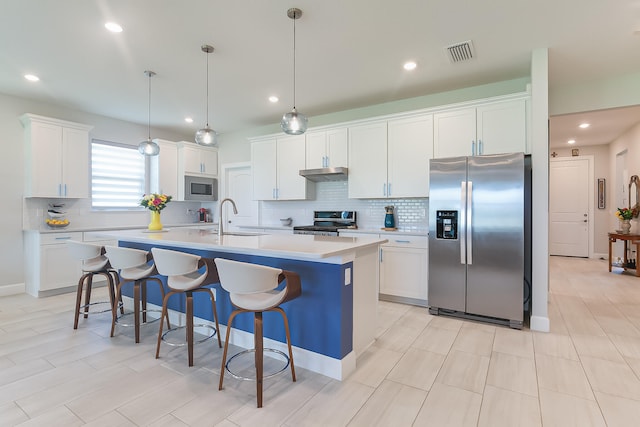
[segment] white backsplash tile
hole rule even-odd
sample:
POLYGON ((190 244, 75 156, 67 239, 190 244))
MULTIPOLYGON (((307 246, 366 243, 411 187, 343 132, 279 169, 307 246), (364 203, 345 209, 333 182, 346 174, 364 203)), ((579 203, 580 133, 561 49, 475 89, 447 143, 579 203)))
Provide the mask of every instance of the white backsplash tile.
POLYGON ((362 229, 378 229, 384 227, 385 206, 394 205, 396 214, 396 225, 400 230, 426 232, 428 228, 428 198, 392 199, 348 199, 348 186, 346 181, 337 181, 335 182, 315 182, 315 199, 300 201, 266 201, 260 202, 260 225, 280 225, 279 219, 289 217, 293 218, 293 225, 310 225, 313 221, 313 211, 318 210, 352 210, 357 212, 357 219, 358 227, 362 229))

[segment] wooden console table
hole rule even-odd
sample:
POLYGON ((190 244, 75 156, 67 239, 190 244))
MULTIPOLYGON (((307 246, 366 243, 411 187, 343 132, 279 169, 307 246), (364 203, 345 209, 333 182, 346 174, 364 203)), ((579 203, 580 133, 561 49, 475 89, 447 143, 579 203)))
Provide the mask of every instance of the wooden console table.
MULTIPOLYGON (((608 259, 609 267, 609 272, 613 271, 612 270, 612 243, 618 240, 622 240, 624 243, 624 255, 623 266, 625 269, 628 261, 627 256, 627 248, 628 242, 636 246, 636 256, 640 256, 640 234, 623 234, 612 232, 614 233, 608 233, 609 243, 609 261, 608 259)), ((640 276, 640 268, 635 268, 636 276, 640 276)))

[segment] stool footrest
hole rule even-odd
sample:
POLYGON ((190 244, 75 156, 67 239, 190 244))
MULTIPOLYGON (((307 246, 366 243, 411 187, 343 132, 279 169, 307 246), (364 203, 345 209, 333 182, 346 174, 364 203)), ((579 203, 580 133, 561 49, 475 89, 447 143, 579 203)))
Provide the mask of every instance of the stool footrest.
MULTIPOLYGON (((134 316, 134 312, 131 312, 122 314, 116 317, 115 321, 116 325, 120 326, 129 327, 135 326, 135 323, 122 323, 119 319, 130 316, 134 316)), ((161 315, 160 317, 149 319, 145 322, 139 323, 142 325, 153 323, 161 319, 161 315)), ((157 310, 140 310, 140 314, 147 313, 162 313, 161 310, 157 310)))
MULTIPOLYGON (((234 378, 246 381, 256 381, 256 378, 242 376, 233 372, 229 367, 232 361, 237 357, 244 355, 248 353, 255 353, 255 349, 248 349, 235 354, 229 358, 225 366, 225 370, 234 378)), ((281 369, 275 372, 263 375, 263 379, 271 378, 285 371, 289 367, 290 361, 288 355, 281 351, 276 349, 268 348, 264 348, 263 351, 273 353, 278 355, 282 357, 286 363, 281 369)))
MULTIPOLYGON (((97 301, 87 304, 86 304, 79 306, 80 314, 96 314, 108 312, 111 313, 113 309, 112 310, 111 302, 109 301, 97 301), (90 310, 86 312, 81 310, 83 310, 88 307, 90 308, 93 306, 99 305, 103 305, 105 304, 109 306, 103 310, 97 311, 92 311, 90 310)), ((120 302, 118 308, 119 308, 123 305, 120 302)))
MULTIPOLYGON (((161 340, 170 346, 178 347, 182 347, 188 345, 186 341, 178 343, 172 342, 164 338, 169 334, 177 331, 186 329, 186 326, 178 326, 170 329, 164 332, 161 337, 161 340)), ((207 328, 212 332, 208 335, 204 336, 204 338, 197 340, 194 339, 194 344, 199 344, 204 342, 216 336, 217 332, 218 332, 214 326, 206 324, 193 324, 194 329, 199 328, 207 328)))

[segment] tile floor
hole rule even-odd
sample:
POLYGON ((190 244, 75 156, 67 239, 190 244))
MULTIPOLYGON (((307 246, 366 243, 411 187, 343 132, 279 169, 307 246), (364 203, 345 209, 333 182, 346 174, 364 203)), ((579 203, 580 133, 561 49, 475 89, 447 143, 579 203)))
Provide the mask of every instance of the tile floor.
POLYGON ((607 271, 606 261, 552 257, 550 263, 550 333, 523 331, 429 315, 426 309, 381 302, 377 343, 358 359, 358 370, 343 383, 298 368, 295 385, 286 374, 266 381, 264 409, 255 408, 254 384, 225 377, 225 391, 217 391, 220 350, 211 342, 197 347, 194 368, 187 367, 185 350, 162 348, 160 360, 154 359, 156 326, 145 328, 141 344, 134 345, 130 331, 119 330, 117 337, 109 338, 109 318, 97 316, 81 321, 78 331, 72 329, 73 294, 37 299, 23 295, 0 298, 0 425, 5 426, 265 426, 543 426, 632 426, 640 424, 640 278, 607 271))

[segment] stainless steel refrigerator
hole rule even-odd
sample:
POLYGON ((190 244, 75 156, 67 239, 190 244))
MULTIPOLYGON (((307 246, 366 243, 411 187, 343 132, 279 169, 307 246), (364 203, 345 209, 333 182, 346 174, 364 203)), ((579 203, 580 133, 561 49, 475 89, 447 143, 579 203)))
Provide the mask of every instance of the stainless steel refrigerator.
POLYGON ((509 325, 513 328, 522 328, 525 308, 525 296, 529 291, 525 268, 530 270, 529 227, 530 168, 523 153, 435 159, 430 160, 429 224, 429 264, 428 301, 431 314, 444 314, 509 325))

